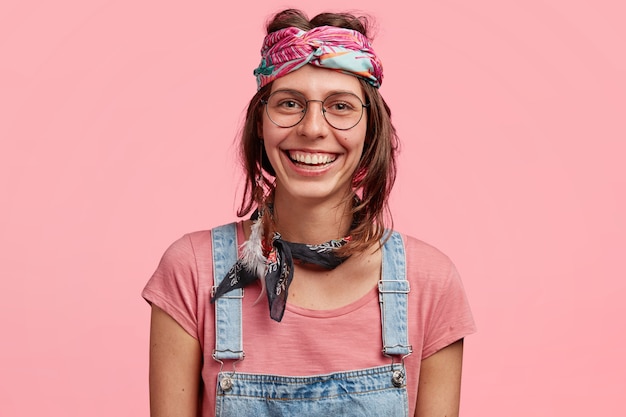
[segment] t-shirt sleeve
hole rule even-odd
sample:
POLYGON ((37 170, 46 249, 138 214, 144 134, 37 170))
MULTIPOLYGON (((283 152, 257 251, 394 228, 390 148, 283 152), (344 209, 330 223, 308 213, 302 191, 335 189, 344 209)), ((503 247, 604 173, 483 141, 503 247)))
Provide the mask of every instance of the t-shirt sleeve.
POLYGON ((442 282, 431 310, 429 320, 427 324, 422 356, 423 359, 433 354, 447 346, 475 332, 476 328, 467 297, 459 274, 455 266, 449 261, 447 274, 442 282))
POLYGON ((198 273, 192 243, 189 235, 185 235, 175 242, 166 250, 161 259, 156 270, 144 288, 141 295, 148 303, 158 306, 174 319, 185 331, 195 338, 199 339, 198 328, 198 273))

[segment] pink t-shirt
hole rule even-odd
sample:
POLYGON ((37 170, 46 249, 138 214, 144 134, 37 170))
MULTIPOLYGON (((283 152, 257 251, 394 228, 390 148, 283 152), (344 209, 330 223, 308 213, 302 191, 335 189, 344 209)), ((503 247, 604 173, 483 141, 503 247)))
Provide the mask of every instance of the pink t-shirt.
MULTIPOLYGON (((382 355, 382 339, 378 295, 376 287, 360 299, 348 305, 332 310, 313 310, 287 305, 285 314, 280 324, 270 319, 266 296, 260 297, 261 286, 246 287, 243 305, 243 338, 245 359, 236 365, 237 372, 272 374, 291 376, 305 376, 360 369, 389 364, 390 359, 382 355)), ((414 353, 405 359, 407 374, 406 379, 409 398, 409 415, 414 415, 421 360, 475 331, 475 326, 459 275, 449 258, 433 247, 419 240, 403 235, 407 261, 407 278, 410 282, 409 305, 409 340, 414 353)), ((202 374, 204 385, 202 408, 204 416, 214 416, 217 374, 221 367, 211 356, 214 345, 214 306, 210 302, 210 292, 213 285, 211 243, 210 231, 202 231, 184 235, 167 249, 157 269, 142 292, 142 296, 168 313, 192 336, 199 340, 204 356, 202 374)), ((238 222, 238 242, 244 242, 242 223, 238 222)))

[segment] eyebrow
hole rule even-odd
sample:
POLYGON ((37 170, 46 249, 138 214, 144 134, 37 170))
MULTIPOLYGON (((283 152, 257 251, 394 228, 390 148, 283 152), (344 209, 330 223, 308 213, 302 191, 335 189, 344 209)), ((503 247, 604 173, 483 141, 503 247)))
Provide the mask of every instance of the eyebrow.
MULTIPOLYGON (((356 96, 363 101, 366 98, 362 98, 361 95, 356 92, 349 90, 330 90, 332 91, 328 91, 324 98, 326 98, 334 94, 352 94, 356 96)), ((302 92, 298 90, 289 88, 282 88, 271 92, 271 94, 273 94, 277 92, 287 92, 296 93, 306 98, 304 99, 311 100, 308 96, 302 92)))

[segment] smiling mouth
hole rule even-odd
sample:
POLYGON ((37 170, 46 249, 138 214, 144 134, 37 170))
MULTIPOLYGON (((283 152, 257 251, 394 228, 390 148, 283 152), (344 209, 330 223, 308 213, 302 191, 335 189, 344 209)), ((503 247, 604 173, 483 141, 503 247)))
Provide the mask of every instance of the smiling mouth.
POLYGON ((335 161, 338 156, 334 154, 320 153, 312 153, 293 151, 286 151, 287 155, 291 161, 297 164, 309 166, 324 166, 329 164, 335 161))

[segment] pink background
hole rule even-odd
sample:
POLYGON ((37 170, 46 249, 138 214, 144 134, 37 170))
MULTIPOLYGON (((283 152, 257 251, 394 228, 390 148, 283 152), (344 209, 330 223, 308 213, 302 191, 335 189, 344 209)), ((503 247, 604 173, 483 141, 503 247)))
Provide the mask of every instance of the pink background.
MULTIPOLYGON (((626 71, 624 8, 619 1, 548 0, 490 1, 343 1, 325 0, 305 9, 310 13, 358 8, 376 16, 379 27, 375 45, 384 62, 386 79, 381 90, 391 106, 403 143, 398 181, 392 203, 397 228, 437 245, 456 261, 472 303, 479 332, 466 340, 462 411, 463 416, 625 416, 626 361, 624 353, 626 305, 625 233, 626 71)), ((256 89, 251 71, 258 64, 264 17, 288 4, 276 1, 238 2, 180 2, 80 0, 34 1, 4 1, 0 7, 0 330, 0 416, 139 416, 148 414, 147 367, 149 308, 139 294, 166 247, 181 234, 232 220, 241 190, 234 142, 245 105, 256 89)))

